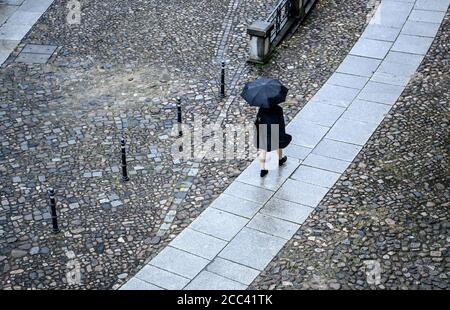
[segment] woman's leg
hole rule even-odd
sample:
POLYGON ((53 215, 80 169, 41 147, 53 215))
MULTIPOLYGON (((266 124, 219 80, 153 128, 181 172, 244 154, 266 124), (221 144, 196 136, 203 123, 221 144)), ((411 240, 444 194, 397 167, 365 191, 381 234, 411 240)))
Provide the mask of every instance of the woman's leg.
POLYGON ((287 161, 287 157, 285 155, 283 158, 283 149, 278 149, 277 152, 278 152, 279 166, 285 165, 283 164, 287 161))
POLYGON ((258 154, 261 170, 265 170, 266 153, 266 151, 261 149, 258 150, 258 154))
POLYGON ((278 156, 279 161, 281 158, 282 160, 283 154, 283 148, 282 150, 281 148, 277 150, 278 156))

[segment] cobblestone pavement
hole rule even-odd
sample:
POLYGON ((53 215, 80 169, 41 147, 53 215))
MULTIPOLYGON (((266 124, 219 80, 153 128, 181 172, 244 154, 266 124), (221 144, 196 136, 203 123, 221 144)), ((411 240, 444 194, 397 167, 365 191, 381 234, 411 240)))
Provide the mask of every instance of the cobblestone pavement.
POLYGON ((448 11, 439 33, 416 75, 411 81, 389 114, 349 168, 303 225, 294 237, 249 288, 258 289, 449 289, 450 255, 449 220, 450 216, 449 165, 449 95, 448 90, 449 72, 449 16, 448 11), (380 282, 374 281, 371 266, 380 266, 380 282))
POLYGON ((230 124, 253 120, 255 111, 237 99, 220 101, 217 95, 218 66, 216 57, 224 55, 227 60, 227 83, 233 82, 238 90, 244 82, 262 74, 279 77, 299 96, 290 98, 286 104, 287 118, 291 119, 341 62, 364 27, 366 16, 372 9, 366 1, 351 0, 339 5, 331 1, 320 1, 315 10, 291 40, 282 45, 273 61, 265 67, 253 67, 245 64, 247 43, 245 35, 246 25, 267 14, 275 1, 197 1, 195 6, 189 1, 128 1, 125 7, 122 1, 81 1, 82 21, 80 25, 67 25, 66 20, 66 0, 56 0, 1 68, 0 127, 3 138, 0 158, 1 184, 0 236, 0 287, 5 289, 44 288, 115 288, 152 257, 186 226, 246 167, 250 160, 222 162, 198 162, 174 163, 168 151, 175 140, 170 134, 175 118, 173 98, 182 94, 186 122, 195 114, 201 114, 215 120, 228 103, 228 110, 224 122, 230 124), (60 46, 48 64, 30 65, 14 63, 14 59, 27 42, 60 46), (57 188, 62 235, 51 235, 46 193, 48 186, 57 188), (127 139, 131 181, 125 184, 120 182, 118 141, 123 131, 127 139))

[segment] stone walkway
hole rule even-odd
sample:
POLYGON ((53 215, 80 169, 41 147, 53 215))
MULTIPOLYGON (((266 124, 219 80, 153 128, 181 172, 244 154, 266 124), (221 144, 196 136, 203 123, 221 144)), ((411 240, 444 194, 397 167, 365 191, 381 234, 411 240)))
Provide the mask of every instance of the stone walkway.
POLYGON ((0 0, 0 65, 2 65, 33 26, 52 3, 54 0, 0 0))
POLYGON ((336 72, 289 124, 288 131, 293 134, 294 140, 287 150, 289 160, 286 166, 270 173, 265 179, 259 179, 257 162, 253 162, 198 218, 153 259, 133 278, 124 285, 121 289, 245 289, 268 264, 297 230, 347 168, 384 118, 403 91, 431 45, 448 8, 449 0, 426 1, 422 0, 383 0, 364 33, 336 72))

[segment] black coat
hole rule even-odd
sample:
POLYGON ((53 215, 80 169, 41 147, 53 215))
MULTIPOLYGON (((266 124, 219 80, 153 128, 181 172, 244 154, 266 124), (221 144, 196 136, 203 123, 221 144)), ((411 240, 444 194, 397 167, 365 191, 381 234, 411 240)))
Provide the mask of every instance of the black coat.
POLYGON ((271 151, 279 149, 283 149, 288 146, 293 137, 285 132, 285 123, 284 118, 283 111, 281 107, 277 105, 271 108, 259 108, 256 119, 255 123, 256 127, 256 139, 255 143, 257 148, 265 150, 270 152, 271 151), (278 135, 273 131, 278 129, 278 135), (271 126, 273 125, 279 125, 277 126, 271 126))

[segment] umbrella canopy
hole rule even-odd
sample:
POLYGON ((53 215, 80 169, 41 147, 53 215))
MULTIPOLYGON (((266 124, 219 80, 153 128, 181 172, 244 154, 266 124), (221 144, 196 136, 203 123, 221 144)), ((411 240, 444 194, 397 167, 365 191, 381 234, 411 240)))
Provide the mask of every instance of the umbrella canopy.
POLYGON ((257 80, 250 82, 246 84, 241 95, 251 106, 263 107, 264 108, 269 108, 274 106, 285 101, 289 89, 282 85, 280 81, 274 79, 264 78, 258 78, 257 80))

